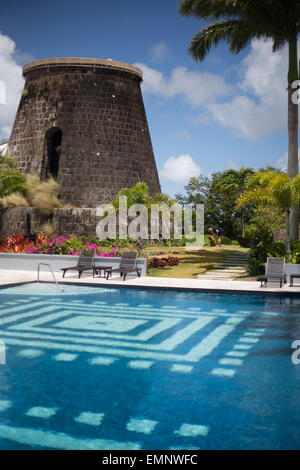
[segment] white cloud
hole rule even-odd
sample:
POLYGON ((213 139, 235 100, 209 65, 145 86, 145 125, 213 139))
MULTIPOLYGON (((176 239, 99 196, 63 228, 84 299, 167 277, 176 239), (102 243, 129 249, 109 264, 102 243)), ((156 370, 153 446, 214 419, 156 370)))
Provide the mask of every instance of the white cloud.
POLYGON ((0 79, 5 83, 6 95, 5 104, 0 104, 0 137, 9 137, 16 112, 19 102, 24 83, 22 76, 22 68, 15 60, 14 56, 16 49, 15 43, 7 36, 0 34, 0 79))
POLYGON ((160 173, 160 177, 166 180, 174 182, 180 184, 187 184, 189 180, 192 176, 197 177, 202 173, 200 168, 189 154, 185 154, 177 157, 170 157, 164 164, 163 170, 160 173))
MULTIPOLYGON (((275 166, 283 171, 287 171, 288 159, 288 153, 287 151, 284 155, 284 156, 277 160, 275 166)), ((298 155, 299 165, 300 167, 300 147, 298 150, 298 155)))
MULTIPOLYGON (((244 58, 240 71, 241 80, 237 85, 236 94, 232 100, 224 103, 210 102, 207 106, 211 119, 225 127, 235 130, 237 134, 245 138, 253 140, 260 138, 272 133, 285 130, 287 126, 287 86, 288 52, 286 47, 281 51, 274 53, 272 51, 272 44, 269 40, 267 42, 256 40, 252 41, 250 53, 244 58)), ((207 112, 204 115, 207 120, 207 112)))
POLYGON ((2 155, 5 155, 7 151, 8 144, 6 143, 4 144, 0 144, 0 153, 2 153, 2 155))
POLYGON ((188 131, 184 130, 178 130, 171 133, 170 132, 169 137, 174 138, 191 139, 192 136, 191 135, 188 131))
POLYGON ((151 60, 154 61, 161 61, 167 58, 169 51, 169 49, 166 43, 162 41, 163 42, 158 43, 153 45, 150 50, 151 60))
POLYGON ((175 67, 168 78, 161 72, 144 64, 135 64, 143 70, 144 74, 143 91, 166 98, 183 97, 191 106, 199 108, 200 113, 191 119, 195 122, 199 122, 203 124, 214 122, 224 127, 232 130, 240 137, 252 140, 256 140, 276 132, 286 131, 287 125, 287 87, 288 53, 287 47, 275 53, 272 52, 272 42, 253 40, 249 52, 235 71, 238 77, 235 85, 229 85, 221 75, 204 72, 190 71, 185 67, 175 67), (227 94, 231 94, 230 98, 225 99, 227 94))
POLYGON ((237 170, 241 169, 242 165, 241 163, 235 161, 231 158, 229 158, 226 160, 226 164, 229 169, 232 169, 237 170))
POLYGON ((133 64, 143 70, 143 87, 144 92, 162 96, 166 98, 172 98, 176 96, 182 96, 193 106, 198 106, 218 96, 230 93, 231 88, 224 80, 221 76, 205 72, 190 71, 185 67, 177 67, 173 69, 169 78, 167 78, 158 70, 151 68, 144 64, 140 63, 133 64))

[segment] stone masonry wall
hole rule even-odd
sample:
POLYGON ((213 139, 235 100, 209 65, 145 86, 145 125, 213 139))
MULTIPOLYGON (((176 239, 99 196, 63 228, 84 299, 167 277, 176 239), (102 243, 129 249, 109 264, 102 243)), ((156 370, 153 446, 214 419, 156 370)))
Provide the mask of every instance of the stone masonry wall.
POLYGON ((60 209, 56 209, 53 217, 48 220, 40 216, 36 209, 32 208, 21 207, 19 208, 12 208, 1 212, 0 217, 1 223, 0 234, 2 238, 9 234, 27 233, 26 216, 30 214, 31 230, 32 234, 43 229, 43 225, 48 221, 53 227, 55 233, 62 235, 68 235, 74 233, 96 236, 96 226, 100 218, 96 216, 96 209, 92 208, 60 209))
POLYGON ((95 207, 104 202, 110 202, 121 187, 133 187, 140 179, 148 184, 151 193, 160 192, 160 187, 142 96, 140 86, 141 79, 136 75, 126 71, 87 66, 53 66, 29 70, 25 74, 26 81, 9 144, 8 153, 17 160, 18 168, 26 173, 37 172, 42 178, 47 156, 46 132, 53 127, 62 130, 62 141, 59 165, 58 180, 61 186, 61 199, 63 203, 79 207, 95 207))

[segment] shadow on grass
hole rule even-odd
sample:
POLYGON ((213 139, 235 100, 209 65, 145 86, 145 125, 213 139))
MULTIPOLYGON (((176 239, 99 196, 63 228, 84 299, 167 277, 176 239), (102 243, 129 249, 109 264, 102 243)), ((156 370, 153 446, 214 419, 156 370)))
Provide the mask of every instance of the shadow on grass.
MULTIPOLYGON (((211 269, 215 266, 221 263, 230 255, 241 252, 238 249, 234 250, 221 247, 222 248, 208 249, 203 249, 196 251, 184 251, 176 255, 180 261, 178 265, 171 267, 157 268, 149 270, 148 275, 150 276, 184 278, 197 278, 197 274, 202 274, 211 269)), ((159 258, 163 258, 168 256, 167 252, 163 255, 156 256, 159 258)))

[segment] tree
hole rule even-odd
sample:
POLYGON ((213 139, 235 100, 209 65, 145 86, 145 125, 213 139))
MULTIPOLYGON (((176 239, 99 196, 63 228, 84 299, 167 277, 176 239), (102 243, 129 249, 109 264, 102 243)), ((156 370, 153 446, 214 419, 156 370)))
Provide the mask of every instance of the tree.
MULTIPOLYGON (((220 190, 222 194, 228 197, 233 197, 235 200, 243 194, 246 188, 247 181, 248 181, 250 176, 254 174, 254 170, 250 168, 242 168, 238 170, 231 169, 224 172, 220 181, 217 186, 220 190)), ((242 237, 245 237, 245 211, 243 207, 240 210, 240 216, 242 232, 242 237)))
POLYGON ((17 192, 24 196, 27 194, 27 188, 25 175, 15 168, 15 161, 11 158, 6 156, 2 156, 0 152, 0 197, 12 195, 10 194, 17 192))
POLYGON ((191 205, 195 209, 197 204, 205 204, 209 193, 210 183, 210 179, 201 175, 198 177, 191 177, 188 184, 184 188, 187 194, 186 197, 179 193, 175 195, 176 201, 183 206, 187 205, 191 205))
POLYGON ((286 213, 286 253, 289 258, 290 255, 290 243, 291 239, 290 230, 290 220, 291 208, 300 201, 300 173, 295 178, 291 178, 286 174, 282 172, 260 171, 256 173, 249 179, 246 192, 237 199, 237 209, 253 204, 264 207, 267 206, 272 206, 280 210, 284 210, 286 213))
POLYGON ((224 172, 217 172, 207 177, 200 176, 197 178, 193 176, 185 187, 186 195, 176 194, 175 197, 176 201, 183 206, 189 204, 195 209, 196 204, 203 204, 205 209, 205 231, 210 226, 220 226, 224 229, 226 236, 231 238, 240 237, 244 230, 245 223, 249 221, 253 214, 253 208, 244 208, 238 211, 235 208, 236 199, 245 191, 245 187, 248 176, 255 172, 249 168, 243 168, 240 170, 228 170, 224 172))
MULTIPOLYGON (((229 43, 231 53, 237 54, 251 43, 251 39, 259 39, 272 40, 274 53, 288 44, 289 50, 288 93, 288 131, 289 137, 288 160, 288 177, 293 178, 299 173, 298 152, 298 104, 292 101, 292 96, 295 91, 292 84, 299 79, 297 48, 297 39, 300 29, 300 0, 181 0, 180 11, 182 15, 195 17, 202 20, 213 19, 214 23, 204 26, 192 39, 189 50, 194 59, 202 61, 206 58, 212 47, 224 42, 229 43)), ((298 239, 299 231, 299 209, 297 206, 291 209, 290 225, 291 239, 298 239)))
POLYGON ((167 204, 169 207, 177 202, 164 193, 157 193, 153 195, 149 194, 148 186, 145 182, 139 181, 134 187, 126 188, 121 188, 118 192, 112 204, 113 204, 116 210, 119 211, 119 197, 127 197, 127 206, 129 207, 135 204, 141 204, 145 206, 150 209, 152 204, 159 204, 157 205, 167 204))

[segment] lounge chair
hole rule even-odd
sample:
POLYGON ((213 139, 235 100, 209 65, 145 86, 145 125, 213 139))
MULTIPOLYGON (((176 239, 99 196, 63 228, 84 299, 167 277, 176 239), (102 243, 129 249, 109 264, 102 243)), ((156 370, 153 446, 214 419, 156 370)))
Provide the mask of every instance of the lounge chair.
POLYGON ((126 252, 122 254, 122 256, 120 264, 118 268, 113 268, 109 271, 107 271, 106 279, 108 280, 109 276, 111 276, 113 272, 119 272, 121 277, 123 276, 123 278, 124 282, 128 273, 136 272, 139 278, 140 276, 141 278, 141 268, 137 268, 137 253, 133 252, 126 252))
POLYGON ((267 284, 267 282, 279 282, 280 284, 280 289, 285 282, 286 284, 285 265, 285 258, 273 257, 268 257, 267 260, 266 271, 265 276, 264 276, 258 279, 261 281, 261 287, 267 284))
POLYGON ((76 266, 69 267, 60 269, 64 272, 62 276, 64 279, 66 271, 73 270, 77 270, 78 272, 78 277, 80 278, 83 271, 92 270, 93 272, 93 277, 96 271, 94 258, 96 253, 92 252, 82 252, 80 255, 76 266))

